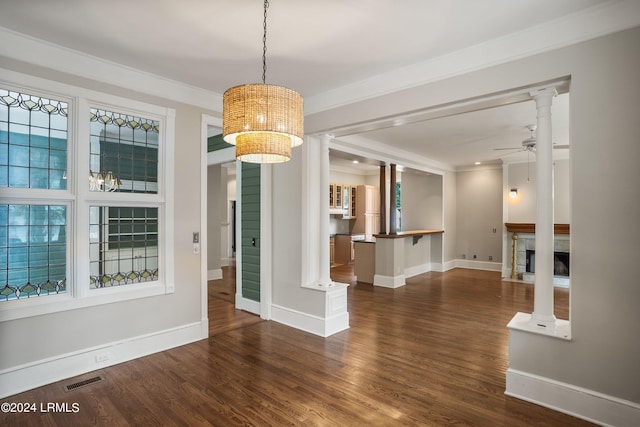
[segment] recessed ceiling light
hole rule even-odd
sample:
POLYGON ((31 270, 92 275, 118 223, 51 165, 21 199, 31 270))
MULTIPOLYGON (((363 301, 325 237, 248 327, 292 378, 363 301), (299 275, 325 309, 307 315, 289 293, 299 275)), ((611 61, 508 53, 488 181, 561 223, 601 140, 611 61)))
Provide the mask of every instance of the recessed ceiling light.
POLYGON ((357 160, 353 160, 352 162, 353 164, 357 164, 360 162, 357 160))
POLYGON ((478 165, 482 164, 480 163, 482 162, 477 161, 473 164, 478 165))

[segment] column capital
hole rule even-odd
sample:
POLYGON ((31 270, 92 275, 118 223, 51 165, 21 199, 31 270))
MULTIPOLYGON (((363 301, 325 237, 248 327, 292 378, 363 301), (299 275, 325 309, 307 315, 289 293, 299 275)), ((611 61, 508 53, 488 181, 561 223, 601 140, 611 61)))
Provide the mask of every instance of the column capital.
POLYGON ((550 87, 536 90, 529 92, 529 95, 535 100, 537 104, 544 100, 551 104, 551 99, 557 95, 557 91, 555 87, 550 87))

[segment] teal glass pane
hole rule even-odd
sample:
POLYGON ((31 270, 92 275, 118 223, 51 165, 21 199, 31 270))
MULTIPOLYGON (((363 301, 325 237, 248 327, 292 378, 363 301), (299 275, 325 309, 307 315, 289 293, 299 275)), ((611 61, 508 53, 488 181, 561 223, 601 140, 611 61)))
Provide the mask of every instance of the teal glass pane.
POLYGON ((0 166, 0 187, 8 187, 9 185, 9 168, 6 166, 0 166))
POLYGON ((49 169, 29 168, 29 188, 47 188, 49 180, 49 169))
POLYGON ((46 282, 49 278, 49 269, 45 267, 38 268, 34 267, 29 269, 29 282, 33 284, 40 284, 46 282))
POLYGON ((36 267, 40 267, 47 266, 49 262, 49 256, 47 246, 43 245, 39 245, 35 246, 31 246, 29 249, 29 265, 31 268, 36 267))
POLYGON ((8 262, 10 269, 23 269, 28 267, 28 248, 26 245, 21 247, 9 247, 8 254, 8 262))
POLYGON ((25 268, 19 268, 11 267, 7 272, 7 284, 14 286, 19 286, 24 284, 28 282, 29 273, 28 268, 24 267, 25 268))
POLYGON ((48 206, 44 205, 33 205, 29 211, 28 224, 33 225, 44 225, 48 224, 49 214, 48 210, 48 206))
MULTIPOLYGON (((19 145, 28 146, 30 142, 29 137, 29 127, 27 126, 10 123, 10 130, 9 141, 11 145, 19 145)), ((12 120, 14 117, 12 114, 12 120)))
POLYGON ((49 131, 48 129, 36 128, 32 127, 30 137, 30 146, 36 148, 49 148, 49 134, 48 136, 49 131))
POLYGON ((10 165, 14 166, 18 166, 29 167, 29 147, 20 145, 10 145, 9 150, 9 159, 10 165))
POLYGON ((8 165, 9 157, 9 147, 7 143, 0 143, 0 165, 8 165))
POLYGON ((24 225, 28 224, 29 213, 30 213, 29 205, 8 205, 7 225, 24 225))
POLYGON ((9 166, 9 186, 19 188, 29 188, 29 169, 24 167, 13 167, 9 166))
POLYGON ((4 223, 0 218, 0 248, 8 245, 8 230, 6 225, 6 219, 4 223))
POLYGON ((53 243, 62 244, 66 243, 66 227, 57 225, 53 225, 48 227, 49 233, 49 243, 55 244, 53 243))
POLYGON ((64 265, 66 261, 66 246, 62 244, 58 244, 56 245, 50 245, 49 250, 49 263, 53 265, 64 265))
POLYGON ((49 182, 49 189, 67 189, 67 179, 64 178, 65 174, 65 170, 60 170, 50 169, 49 182))
POLYGON ((0 272, 2 272, 2 270, 6 270, 8 267, 8 258, 7 260, 8 253, 8 249, 4 246, 0 246, 0 272))
POLYGON ((37 226, 33 225, 28 227, 29 231, 29 242, 31 245, 48 243, 48 226, 37 226))
POLYGON ((51 131, 52 135, 50 139, 49 140, 49 146, 51 149, 62 150, 66 151, 67 146, 66 135, 61 132, 57 131, 51 131), (57 137, 52 136, 55 135, 61 135, 57 137))
POLYGON ((29 154, 30 160, 30 166, 37 168, 49 168, 49 152, 48 148, 44 148, 32 147, 29 154))
POLYGON ((66 206, 48 206, 49 216, 49 223, 53 225, 66 225, 66 206))

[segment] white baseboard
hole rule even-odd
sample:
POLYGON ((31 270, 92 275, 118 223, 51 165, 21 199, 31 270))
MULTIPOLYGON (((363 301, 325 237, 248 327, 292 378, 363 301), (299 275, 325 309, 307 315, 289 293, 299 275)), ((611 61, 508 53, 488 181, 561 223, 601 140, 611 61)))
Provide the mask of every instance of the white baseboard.
POLYGON ((288 308, 276 305, 272 305, 272 320, 319 336, 326 337, 349 328, 349 313, 345 311, 333 316, 325 318, 304 313, 288 308))
POLYGON ((432 271, 432 268, 431 263, 426 263, 424 264, 423 264, 411 267, 405 268, 404 273, 405 279, 408 278, 416 276, 420 274, 421 274, 432 271))
POLYGON ((208 270, 207 275, 207 280, 218 280, 223 278, 222 269, 220 268, 218 269, 208 270))
POLYGON ((509 368, 506 374, 506 395, 514 397, 546 407, 604 426, 639 426, 640 414, 640 404, 628 401, 558 381, 509 368))
POLYGON ((375 274, 374 277, 374 286, 377 286, 391 288, 397 288, 406 285, 405 277, 404 275, 394 276, 394 277, 375 274))
POLYGON ((236 293, 236 299, 235 297, 236 304, 236 308, 258 315, 261 315, 261 306, 260 302, 251 300, 243 297, 241 294, 236 293))
POLYGON ((96 370, 197 341, 207 337, 208 332, 208 325, 202 325, 200 321, 178 327, 145 335, 139 336, 49 358, 10 368, 0 371, 0 397, 5 397, 48 384, 96 370), (206 330, 207 334, 202 334, 206 330))
POLYGON ((229 266, 231 262, 231 258, 221 258, 221 266, 229 266))
POLYGON ((498 262, 494 262, 462 259, 457 259, 452 262, 456 265, 452 268, 462 268, 482 270, 502 272, 502 263, 498 262))
POLYGON ((434 271, 445 272, 458 267, 457 266, 456 260, 450 260, 452 261, 448 261, 443 264, 440 264, 441 268, 442 269, 438 270, 434 269, 434 271))

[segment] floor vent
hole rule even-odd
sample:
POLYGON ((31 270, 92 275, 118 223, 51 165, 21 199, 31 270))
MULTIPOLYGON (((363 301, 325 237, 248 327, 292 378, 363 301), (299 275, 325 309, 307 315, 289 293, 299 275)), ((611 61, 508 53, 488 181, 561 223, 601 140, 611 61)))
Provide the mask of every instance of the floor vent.
POLYGON ((65 386, 65 391, 70 391, 102 381, 103 379, 100 375, 95 377, 90 378, 70 384, 69 384, 65 386))

